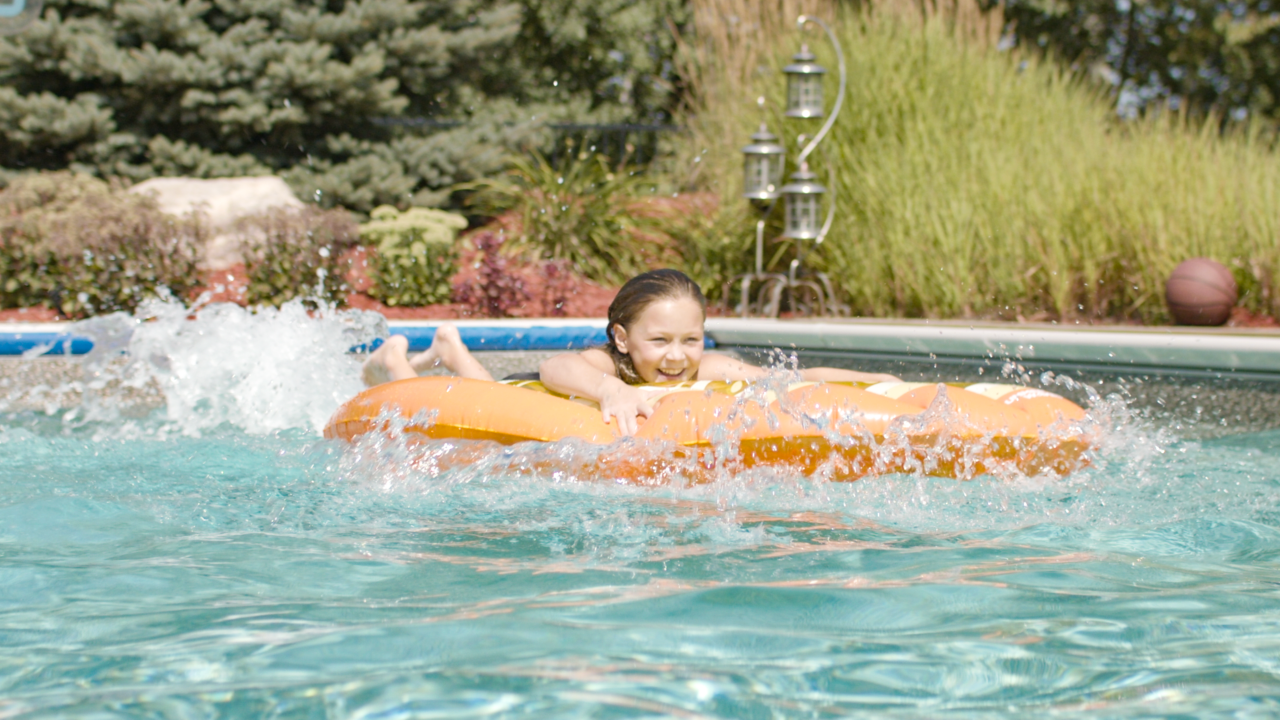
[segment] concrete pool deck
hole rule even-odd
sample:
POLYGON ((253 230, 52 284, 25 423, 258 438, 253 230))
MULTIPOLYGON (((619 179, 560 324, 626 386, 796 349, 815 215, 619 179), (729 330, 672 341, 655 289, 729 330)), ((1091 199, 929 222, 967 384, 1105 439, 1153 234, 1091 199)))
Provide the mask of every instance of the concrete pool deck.
MULTIPOLYGON (((1228 328, 1148 327, 989 323, 951 321, 854 319, 793 320, 710 318, 706 326, 709 341, 716 346, 755 349, 779 348, 817 354, 834 353, 878 360, 925 360, 966 363, 1016 362, 1028 365, 1200 374, 1222 374, 1280 380, 1280 331, 1228 328)), ((454 320, 471 350, 482 353, 522 351, 550 352, 599 345, 605 340, 603 319, 535 319, 527 320, 454 320)), ((90 351, 92 343, 71 333, 71 323, 11 323, 0 326, 0 356, 14 358, 43 346, 51 347, 50 355, 78 355, 90 351)), ((408 335, 413 349, 425 349, 440 321, 388 321, 390 333, 408 335)))
POLYGON ((1031 366, 1193 374, 1255 375, 1280 381, 1280 332, 1234 328, 1096 326, 857 319, 814 322, 726 319, 707 320, 708 333, 719 345, 732 346, 793 348, 811 353, 829 352, 881 359, 928 359, 955 362, 984 363, 1012 361, 1031 366))

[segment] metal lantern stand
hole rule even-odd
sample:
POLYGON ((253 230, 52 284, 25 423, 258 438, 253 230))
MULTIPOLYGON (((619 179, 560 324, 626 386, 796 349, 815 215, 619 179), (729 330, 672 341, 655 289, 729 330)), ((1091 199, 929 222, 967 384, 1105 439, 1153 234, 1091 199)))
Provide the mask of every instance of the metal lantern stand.
MULTIPOLYGON (((785 275, 764 272, 763 239, 767 218, 781 194, 782 178, 785 162, 785 149, 762 121, 759 131, 752 136, 752 143, 742 149, 744 156, 744 195, 754 206, 762 211, 756 227, 755 261, 754 272, 739 276, 726 285, 723 298, 730 297, 728 286, 734 282, 740 283, 742 302, 740 310, 745 318, 750 312, 751 287, 755 282, 764 283, 765 288, 778 288, 769 296, 773 299, 770 306, 775 308, 772 314, 776 316, 776 308, 781 300, 781 291, 787 282, 785 275)), ((761 298, 768 293, 762 291, 761 298)))
MULTIPOLYGON (((784 295, 789 297, 792 308, 801 314, 848 315, 848 307, 836 302, 829 278, 823 273, 809 273, 803 269, 804 259, 810 249, 816 249, 824 241, 833 221, 835 204, 829 199, 826 219, 819 227, 820 197, 828 193, 808 166, 806 159, 829 132, 844 101, 847 79, 845 62, 841 47, 830 27, 818 18, 801 15, 796 23, 801 30, 809 21, 818 24, 825 32, 836 52, 839 72, 839 91, 832 111, 819 131, 802 149, 796 161, 798 168, 786 185, 780 186, 786 151, 763 124, 744 149, 744 195, 761 213, 756 227, 755 272, 742 275, 729 282, 740 284, 740 303, 735 309, 744 317, 754 314, 777 317, 784 295), (764 233, 766 221, 780 197, 784 199, 785 238, 797 241, 797 254, 786 274, 764 272, 764 233), (758 283, 760 288, 753 303, 752 286, 758 283)), ((786 117, 808 119, 824 116, 822 81, 827 69, 817 64, 807 45, 803 45, 783 71, 788 79, 786 117)), ((833 166, 828 164, 832 185, 834 175, 833 166)), ((730 297, 727 285, 724 297, 730 297)))

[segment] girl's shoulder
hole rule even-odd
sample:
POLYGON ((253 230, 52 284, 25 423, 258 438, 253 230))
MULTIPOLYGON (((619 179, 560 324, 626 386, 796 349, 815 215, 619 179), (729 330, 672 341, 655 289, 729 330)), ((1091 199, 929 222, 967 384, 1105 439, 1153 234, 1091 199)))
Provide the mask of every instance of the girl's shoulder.
POLYGON ((617 375, 615 364, 613 358, 606 350, 596 347, 592 347, 581 351, 579 354, 583 359, 594 367, 613 375, 617 375))
POLYGON ((766 376, 767 372, 763 368, 745 363, 735 358, 717 352, 708 352, 703 355, 700 365, 698 375, 698 380, 721 380, 725 381, 748 380, 755 380, 766 376))

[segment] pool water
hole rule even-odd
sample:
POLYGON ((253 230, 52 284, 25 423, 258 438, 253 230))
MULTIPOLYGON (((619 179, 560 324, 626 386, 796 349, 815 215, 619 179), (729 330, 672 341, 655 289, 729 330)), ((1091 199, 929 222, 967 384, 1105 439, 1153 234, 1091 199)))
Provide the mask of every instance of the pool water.
POLYGON ((697 487, 637 488, 530 471, 539 454, 584 452, 572 446, 510 449, 485 445, 472 466, 438 471, 444 444, 412 449, 387 438, 353 447, 320 439, 318 429, 337 404, 359 388, 357 362, 340 350, 380 328, 363 316, 211 308, 189 322, 176 309, 154 306, 148 323, 120 317, 85 328, 100 340, 81 407, 74 411, 7 413, 0 429, 0 717, 815 717, 857 714, 869 717, 1265 717, 1280 712, 1280 429, 1200 436, 1155 423, 1121 395, 1094 400, 1106 431, 1092 467, 1066 478, 946 480, 894 475, 849 483, 760 472, 697 487), (160 394, 160 403, 125 402, 129 390, 160 394))

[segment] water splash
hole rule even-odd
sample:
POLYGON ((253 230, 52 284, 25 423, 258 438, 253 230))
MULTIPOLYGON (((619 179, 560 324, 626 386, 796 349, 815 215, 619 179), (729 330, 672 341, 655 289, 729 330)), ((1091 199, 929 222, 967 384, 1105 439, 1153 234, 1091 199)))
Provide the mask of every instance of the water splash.
POLYGON ((49 396, 79 392, 82 401, 60 418, 67 431, 86 429, 98 437, 165 437, 176 434, 193 436, 225 424, 256 436, 292 428, 319 431, 338 405, 362 389, 358 362, 347 350, 386 333, 385 319, 374 313, 326 308, 310 313, 299 300, 278 308, 265 307, 247 309, 229 304, 208 305, 193 312, 177 302, 158 300, 144 305, 135 316, 118 313, 73 324, 69 332, 93 339, 94 349, 82 359, 83 378, 55 387, 38 388, 49 396))
MULTIPOLYGON (((385 321, 377 314, 326 309, 311 314, 297 301, 278 309, 213 305, 191 311, 176 303, 156 301, 134 316, 117 314, 76 324, 72 332, 93 338, 96 349, 84 359, 85 376, 71 388, 83 394, 81 404, 59 416, 63 431, 87 431, 93 438, 196 436, 223 425, 257 436, 289 431, 318 432, 339 404, 359 392, 358 362, 347 350, 386 332, 385 321)), ((604 449, 572 442, 511 447, 472 442, 416 443, 392 433, 388 437, 366 438, 344 452, 344 474, 383 492, 433 493, 503 477, 550 483, 611 482, 594 468, 604 449)), ((651 483, 699 493, 690 486, 710 478, 717 487, 707 498, 722 508, 751 501, 754 496, 784 494, 798 501, 829 495, 825 485, 848 470, 830 464, 805 477, 789 470, 745 469, 738 463, 740 434, 722 428, 708 449, 684 463, 661 463, 664 472, 651 483)), ((1087 385, 1048 373, 1034 379, 1013 365, 1005 372, 1029 385, 1089 395, 1090 419, 1085 427, 1061 428, 1063 435, 1086 433, 1094 440, 1093 461, 1103 467, 1113 462, 1145 479, 1174 439, 1140 418, 1121 394, 1101 397, 1087 385)), ((733 413, 750 404, 763 405, 781 397, 777 410, 827 434, 830 444, 872 442, 872 477, 890 474, 903 451, 906 434, 877 439, 841 437, 827 416, 809 417, 786 401, 788 384, 798 380, 796 356, 775 351, 774 372, 742 394, 733 413)), ((944 391, 921 417, 923 422, 949 423, 956 418, 944 391)), ((997 480, 1012 487, 1058 480, 1026 478, 1014 469, 996 468, 997 480)), ((938 458, 926 455, 914 470, 925 475, 938 458)), ((624 444, 606 450, 617 455, 633 451, 624 444)), ((777 425, 777 415, 769 412, 759 422, 777 425)), ((967 468, 977 461, 961 456, 958 463, 967 468)), ((729 416, 723 428, 736 425, 729 416)))

